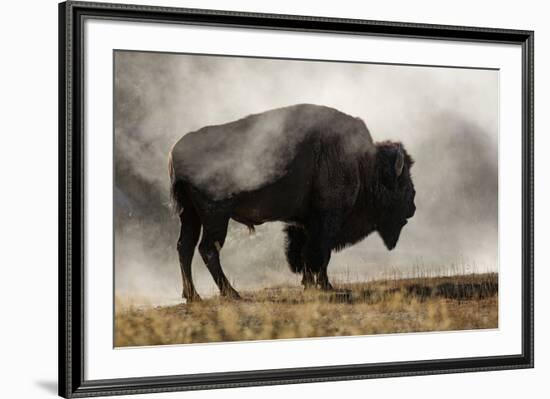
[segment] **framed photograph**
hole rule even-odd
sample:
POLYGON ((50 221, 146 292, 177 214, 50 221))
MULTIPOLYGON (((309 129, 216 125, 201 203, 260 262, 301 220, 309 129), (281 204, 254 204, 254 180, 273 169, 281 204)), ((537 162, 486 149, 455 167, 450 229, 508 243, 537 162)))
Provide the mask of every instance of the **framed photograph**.
POLYGON ((59 4, 59 394, 64 398, 510 369, 533 367, 533 32, 515 30, 81 2, 59 4))

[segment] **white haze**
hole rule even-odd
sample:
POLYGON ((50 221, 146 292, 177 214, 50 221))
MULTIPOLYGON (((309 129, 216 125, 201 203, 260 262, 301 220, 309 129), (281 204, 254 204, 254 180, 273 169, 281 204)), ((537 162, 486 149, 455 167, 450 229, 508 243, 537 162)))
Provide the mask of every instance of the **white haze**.
MULTIPOLYGON (((170 212, 167 155, 171 147, 182 135, 207 125, 222 124, 258 112, 299 103, 327 105, 364 120, 374 141, 400 140, 416 162, 412 170, 416 191, 417 212, 404 229, 396 248, 389 253, 376 233, 332 257, 328 273, 334 280, 362 280, 394 275, 433 274, 498 270, 498 72, 485 70, 259 59, 116 51, 115 57, 115 287, 117 294, 137 295, 155 302, 178 300, 182 291, 176 245, 180 220, 170 212)), ((289 271, 284 258, 282 224, 273 222, 257 227, 256 234, 250 235, 244 226, 231 222, 226 243, 221 252, 222 266, 237 289, 254 289, 283 284, 299 284, 299 277, 289 271)), ((203 295, 216 292, 216 287, 197 252, 193 261, 193 274, 198 291, 203 295)))

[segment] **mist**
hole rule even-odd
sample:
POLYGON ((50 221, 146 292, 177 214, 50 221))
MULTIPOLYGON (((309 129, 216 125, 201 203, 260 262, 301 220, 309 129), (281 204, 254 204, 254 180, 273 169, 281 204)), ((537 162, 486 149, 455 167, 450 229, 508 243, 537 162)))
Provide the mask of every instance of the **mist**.
MULTIPOLYGON (((416 189, 416 213, 403 230, 396 248, 388 252, 377 233, 373 233, 363 241, 332 256, 328 272, 332 280, 362 280, 400 275, 498 271, 498 72, 491 70, 283 60, 116 51, 114 88, 115 102, 115 293, 137 296, 155 302, 181 300, 181 280, 176 246, 180 219, 171 211, 167 159, 170 149, 183 135, 207 125, 223 124, 251 114, 299 103, 310 103, 329 106, 365 121, 374 141, 399 140, 416 161, 411 171, 416 189)), ((245 226, 230 221, 228 236, 221 252, 222 267, 236 289, 254 289, 286 284, 298 285, 301 277, 291 273, 286 264, 281 223, 267 223, 256 228, 256 233, 251 235, 245 226)), ((197 252, 193 261, 193 276, 200 295, 214 294, 218 290, 197 252)))

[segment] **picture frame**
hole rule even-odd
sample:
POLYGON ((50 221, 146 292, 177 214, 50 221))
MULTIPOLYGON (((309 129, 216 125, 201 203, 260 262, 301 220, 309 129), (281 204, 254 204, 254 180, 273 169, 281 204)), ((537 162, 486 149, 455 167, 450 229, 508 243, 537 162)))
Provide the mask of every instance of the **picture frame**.
POLYGON ((62 398, 147 393, 344 380, 514 369, 534 367, 534 226, 534 32, 520 30, 360 20, 307 16, 264 14, 242 12, 67 1, 59 4, 59 340, 59 394, 62 398), (85 194, 86 153, 84 64, 85 22, 90 19, 106 21, 123 21, 135 23, 160 23, 174 25, 220 27, 227 29, 271 30, 298 33, 362 36, 398 39, 413 39, 482 44, 504 44, 521 48, 521 133, 521 174, 521 266, 521 316, 521 352, 490 356, 443 358, 424 360, 319 366, 152 376, 145 375, 127 378, 92 379, 86 377, 86 297, 85 226, 86 215, 85 194))

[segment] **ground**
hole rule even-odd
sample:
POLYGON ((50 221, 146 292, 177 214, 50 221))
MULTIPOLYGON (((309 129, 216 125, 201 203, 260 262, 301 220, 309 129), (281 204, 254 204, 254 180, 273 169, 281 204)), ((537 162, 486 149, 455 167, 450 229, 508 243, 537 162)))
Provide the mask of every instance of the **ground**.
POLYGON ((240 301, 226 300, 216 296, 197 303, 158 307, 135 306, 127 299, 116 298, 115 343, 116 347, 232 341, 361 335, 391 333, 483 329, 498 328, 498 275, 492 273, 455 276, 373 281, 365 283, 338 284, 336 292, 328 293, 317 290, 305 290, 295 287, 280 287, 240 293, 244 297, 240 301))

